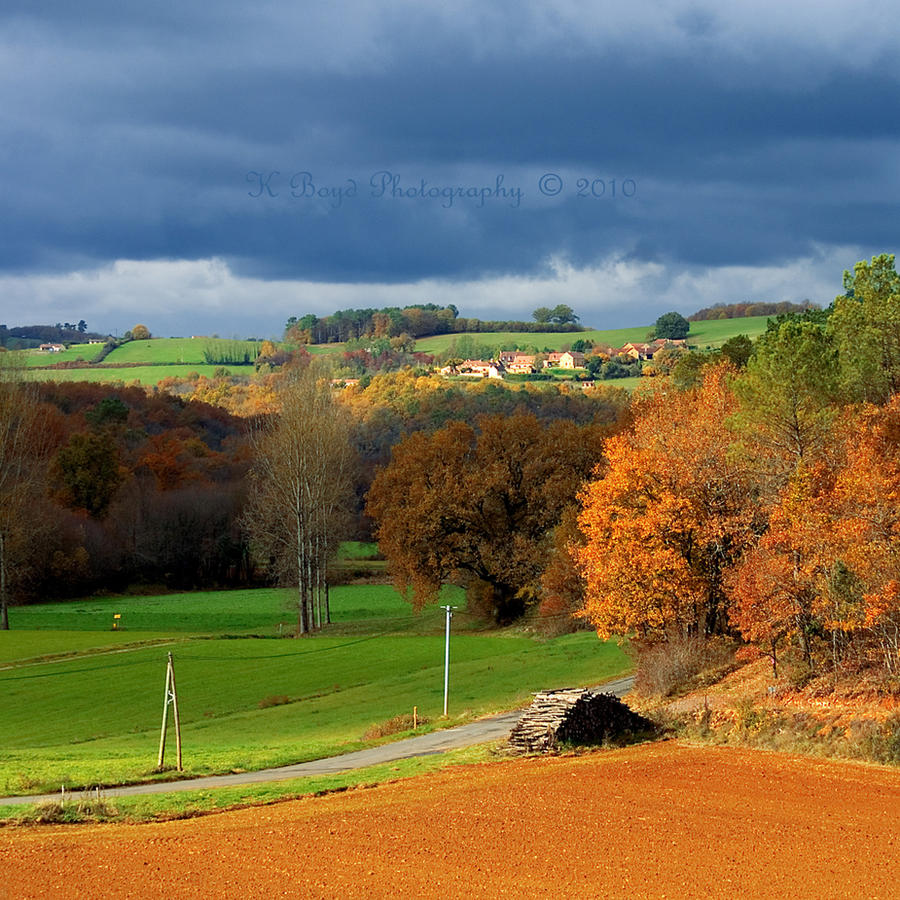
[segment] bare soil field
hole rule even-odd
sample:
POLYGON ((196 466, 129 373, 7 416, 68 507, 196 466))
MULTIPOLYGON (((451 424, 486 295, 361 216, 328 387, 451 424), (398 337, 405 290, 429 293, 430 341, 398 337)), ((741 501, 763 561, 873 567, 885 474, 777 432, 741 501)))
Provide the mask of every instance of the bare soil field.
POLYGON ((576 756, 507 761, 450 770, 374 788, 185 820, 145 825, 54 826, 0 831, 0 896, 5 898, 358 897, 900 897, 900 770, 738 749, 698 747, 676 741, 576 756))

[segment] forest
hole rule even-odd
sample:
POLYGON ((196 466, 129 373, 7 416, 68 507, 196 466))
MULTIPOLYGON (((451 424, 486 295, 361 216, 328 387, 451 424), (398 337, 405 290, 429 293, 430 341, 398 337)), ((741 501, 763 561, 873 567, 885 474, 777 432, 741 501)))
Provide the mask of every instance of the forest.
POLYGON ((409 367, 335 388, 323 363, 303 351, 241 383, 197 378, 189 395, 87 384, 24 383, 4 376, 0 534, 3 604, 144 585, 184 588, 239 585, 277 579, 310 592, 305 628, 319 627, 328 611, 317 604, 338 539, 377 539, 395 583, 420 608, 449 580, 466 588, 469 611, 502 626, 526 616, 552 630, 586 627, 652 645, 682 639, 735 641, 769 657, 775 673, 785 662, 810 672, 868 665, 893 678, 900 674, 900 514, 900 284, 892 256, 882 254, 846 273, 842 292, 827 310, 783 310, 756 341, 734 339, 723 348, 680 355, 669 375, 648 379, 633 393, 598 385, 459 383, 409 367), (306 485, 290 516, 271 515, 290 506, 284 484, 306 485), (271 464, 289 451, 298 453, 295 468, 271 464), (337 444, 351 450, 334 472, 337 444), (272 522, 292 517, 292 530, 279 532, 272 522))

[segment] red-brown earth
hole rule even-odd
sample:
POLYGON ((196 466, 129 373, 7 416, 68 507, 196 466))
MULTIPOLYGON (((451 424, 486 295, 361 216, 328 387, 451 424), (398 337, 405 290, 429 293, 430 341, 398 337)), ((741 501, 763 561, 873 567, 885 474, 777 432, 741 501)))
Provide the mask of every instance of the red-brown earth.
POLYGON ((675 741, 572 757, 536 758, 456 768, 375 788, 229 812, 196 819, 149 824, 8 828, 0 833, 0 896, 11 898, 78 897, 498 897, 900 897, 900 770, 733 748, 698 747, 675 741))

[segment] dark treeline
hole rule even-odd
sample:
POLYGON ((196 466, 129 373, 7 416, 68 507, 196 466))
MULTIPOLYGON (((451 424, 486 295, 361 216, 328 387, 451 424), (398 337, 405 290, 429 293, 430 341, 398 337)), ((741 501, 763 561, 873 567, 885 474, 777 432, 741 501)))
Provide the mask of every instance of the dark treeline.
POLYGON ((246 422, 217 407, 160 393, 149 395, 143 390, 85 383, 42 383, 36 387, 42 443, 45 449, 45 470, 23 525, 24 548, 11 572, 11 592, 17 601, 79 596, 98 591, 121 591, 138 584, 179 589, 247 584, 251 574, 246 544, 238 523, 245 499, 245 477, 249 462, 246 422))
POLYGON ((6 347, 10 349, 23 349, 37 346, 42 343, 86 343, 91 340, 105 340, 107 336, 97 333, 87 331, 86 323, 82 320, 75 324, 69 323, 57 323, 53 325, 37 325, 8 327, 4 324, 0 324, 0 346, 6 347))
POLYGON ((809 309, 819 309, 818 305, 804 299, 803 303, 794 303, 786 301, 776 302, 750 302, 726 304, 718 303, 710 307, 706 307, 687 317, 691 322, 759 316, 776 316, 790 314, 801 313, 809 309))
POLYGON ((313 344, 345 342, 365 337, 388 338, 407 334, 413 338, 450 333, 514 331, 534 333, 557 332, 576 332, 584 330, 581 326, 573 323, 560 324, 517 321, 493 321, 459 317, 457 308, 451 304, 445 307, 430 303, 402 308, 388 307, 380 309, 342 310, 321 318, 311 314, 299 318, 291 317, 286 324, 285 339, 295 342, 313 344))

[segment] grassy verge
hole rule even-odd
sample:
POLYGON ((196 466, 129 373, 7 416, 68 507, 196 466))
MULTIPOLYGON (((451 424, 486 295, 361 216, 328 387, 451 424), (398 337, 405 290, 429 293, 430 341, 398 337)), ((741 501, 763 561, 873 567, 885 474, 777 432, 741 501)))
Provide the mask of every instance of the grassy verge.
POLYGON ((495 758, 494 745, 484 744, 473 747, 448 751, 440 755, 408 759, 331 775, 317 776, 235 787, 111 798, 101 794, 97 800, 58 802, 25 806, 0 806, 0 825, 21 825, 110 821, 143 822, 192 817, 225 810, 255 806, 352 789, 359 789, 426 774, 453 766, 482 764, 495 758))
POLYGON ((769 660, 725 664, 724 647, 711 653, 705 664, 686 668, 684 651, 678 659, 678 645, 668 651, 669 671, 663 671, 664 661, 662 652, 639 654, 636 690, 646 692, 637 702, 643 712, 665 730, 687 740, 896 765, 900 765, 900 714, 897 710, 898 686, 878 679, 867 681, 865 673, 855 673, 837 681, 827 674, 801 687, 790 678, 790 666, 782 660, 783 676, 777 680, 771 677, 769 660))
POLYGON ((662 710, 654 718, 659 724, 684 739, 720 745, 741 746, 831 758, 848 759, 900 766, 900 713, 881 720, 866 715, 865 710, 849 715, 843 712, 817 713, 768 705, 744 699, 724 708, 712 709, 708 707, 693 711, 673 714, 662 710))

